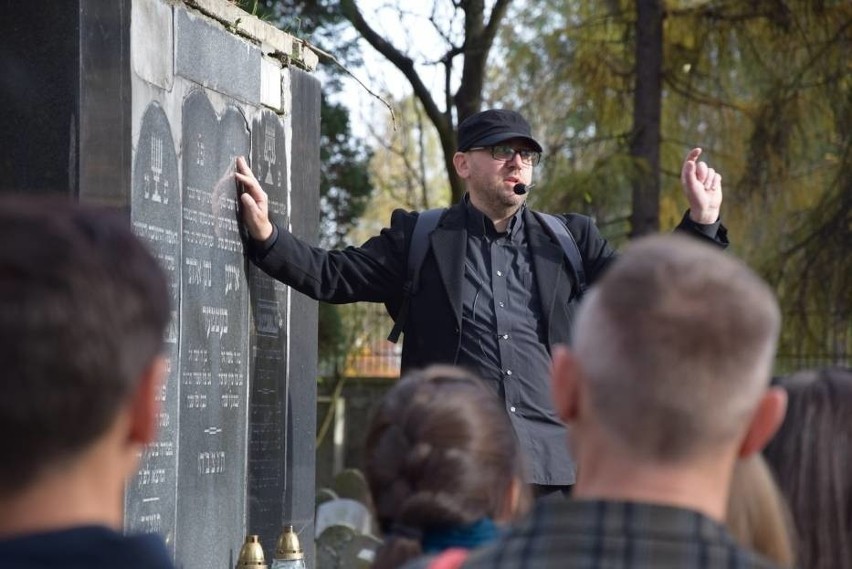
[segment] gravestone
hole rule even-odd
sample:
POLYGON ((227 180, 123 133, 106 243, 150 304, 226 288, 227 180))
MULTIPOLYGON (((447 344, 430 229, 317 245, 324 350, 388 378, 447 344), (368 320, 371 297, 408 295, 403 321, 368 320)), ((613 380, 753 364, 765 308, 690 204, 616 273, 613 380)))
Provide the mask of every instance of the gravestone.
POLYGON ((340 525, 349 527, 360 534, 368 534, 373 532, 372 512, 361 502, 346 498, 339 498, 321 503, 317 508, 316 522, 315 526, 317 535, 321 535, 326 528, 340 525))
POLYGON ((358 501, 366 505, 371 504, 371 497, 367 481, 363 473, 359 469, 350 468, 342 471, 334 477, 333 485, 333 489, 340 498, 347 498, 358 501))
POLYGON ((158 437, 142 457, 140 470, 128 488, 125 514, 141 531, 157 531, 162 533, 173 551, 176 521, 179 397, 179 344, 181 320, 180 316, 181 250, 181 209, 174 206, 180 203, 179 166, 170 125, 161 106, 152 102, 144 112, 137 144, 137 152, 132 174, 131 209, 137 219, 135 226, 137 234, 147 241, 170 278, 172 317, 166 336, 169 361, 168 376, 159 395, 158 437))
POLYGON ((159 396, 158 439, 141 455, 139 472, 127 485, 125 500, 126 530, 161 532, 179 567, 233 567, 246 534, 258 534, 269 561, 283 524, 293 525, 306 549, 308 566, 313 565, 316 362, 316 304, 256 270, 243 255, 245 235, 238 218, 238 191, 233 176, 235 157, 246 156, 270 199, 270 210, 279 223, 307 241, 316 241, 318 219, 320 86, 311 73, 317 57, 298 40, 241 11, 225 0, 66 0, 35 0, 24 8, 4 0, 0 39, 0 106, 4 127, 0 132, 0 191, 65 192, 80 200, 124 208, 136 233, 147 242, 170 277, 173 316, 165 339, 171 367, 159 396))
POLYGON ((317 538, 316 543, 317 567, 324 569, 340 569, 344 566, 346 555, 350 548, 351 544, 358 535, 355 530, 347 526, 330 526, 321 533, 317 538))
POLYGON ((372 565, 382 541, 373 535, 360 533, 345 525, 335 525, 327 528, 317 537, 317 566, 323 569, 369 569, 372 565))

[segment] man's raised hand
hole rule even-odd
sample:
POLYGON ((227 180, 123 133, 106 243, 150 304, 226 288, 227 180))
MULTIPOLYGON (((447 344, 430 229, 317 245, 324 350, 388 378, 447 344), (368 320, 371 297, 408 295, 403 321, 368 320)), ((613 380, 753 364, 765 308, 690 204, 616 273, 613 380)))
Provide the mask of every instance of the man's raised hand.
POLYGON ((705 162, 698 162, 698 158, 702 152, 702 148, 694 148, 688 154, 683 164, 681 175, 682 186, 690 207, 690 217, 694 222, 702 224, 714 224, 718 219, 723 196, 721 183, 722 177, 713 168, 709 168, 705 162))

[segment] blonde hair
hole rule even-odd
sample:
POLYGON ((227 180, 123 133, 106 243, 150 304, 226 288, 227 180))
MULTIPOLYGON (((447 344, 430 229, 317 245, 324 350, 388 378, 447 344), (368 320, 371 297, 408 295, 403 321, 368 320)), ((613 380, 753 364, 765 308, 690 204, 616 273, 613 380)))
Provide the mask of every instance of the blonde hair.
POLYGON ((793 544, 795 541, 792 521, 789 508, 763 456, 758 453, 737 462, 734 469, 727 509, 726 523, 731 533, 739 543, 756 551, 780 566, 787 567, 793 566, 795 559, 793 544))

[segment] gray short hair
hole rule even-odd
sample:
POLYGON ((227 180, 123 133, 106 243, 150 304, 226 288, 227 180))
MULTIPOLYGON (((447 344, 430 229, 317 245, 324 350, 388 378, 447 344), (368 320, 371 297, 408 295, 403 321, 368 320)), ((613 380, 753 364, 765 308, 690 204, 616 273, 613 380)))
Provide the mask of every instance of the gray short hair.
POLYGON ((780 312, 772 291, 752 270, 731 255, 687 237, 670 235, 643 238, 632 244, 591 291, 581 307, 575 326, 575 350, 588 384, 592 407, 601 424, 636 454, 664 461, 675 461, 707 448, 730 442, 742 430, 768 384, 780 325, 780 312))

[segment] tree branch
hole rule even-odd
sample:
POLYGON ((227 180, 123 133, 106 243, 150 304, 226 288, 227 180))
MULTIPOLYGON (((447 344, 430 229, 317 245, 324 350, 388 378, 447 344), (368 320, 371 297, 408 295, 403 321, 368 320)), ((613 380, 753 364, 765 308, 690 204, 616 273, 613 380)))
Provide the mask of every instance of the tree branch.
POLYGON ((354 0, 341 0, 340 6, 343 14, 367 42, 400 70, 412 86, 415 95, 421 102, 428 116, 440 131, 442 127, 449 128, 446 119, 437 106, 431 94, 415 69, 413 60, 399 50, 374 30, 364 19, 354 0))
POLYGON ((354 80, 372 96, 377 99, 385 105, 391 114, 391 118, 394 129, 396 128, 396 119, 392 105, 384 98, 373 91, 340 61, 333 55, 313 45, 310 45, 311 49, 316 52, 322 57, 335 64, 354 80))
POLYGON ((482 39, 487 45, 489 49, 493 43, 494 39, 499 28, 500 24, 506 13, 511 0, 497 0, 492 9, 488 22, 485 27, 482 39))

